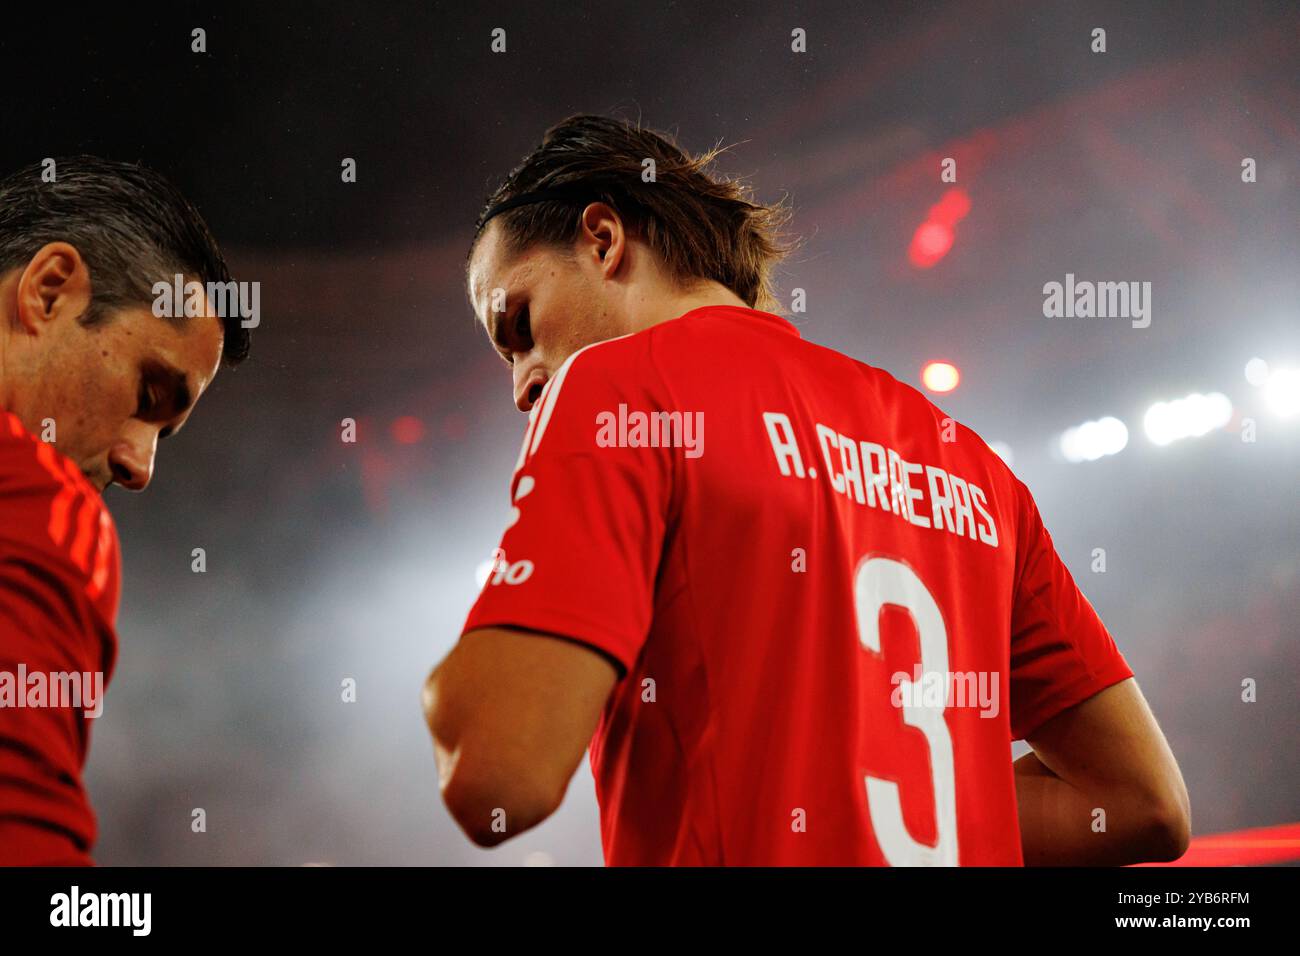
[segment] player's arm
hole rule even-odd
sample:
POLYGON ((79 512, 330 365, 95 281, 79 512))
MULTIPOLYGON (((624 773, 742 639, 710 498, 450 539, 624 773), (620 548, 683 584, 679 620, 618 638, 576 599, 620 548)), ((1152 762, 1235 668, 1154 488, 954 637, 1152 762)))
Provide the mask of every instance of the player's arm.
POLYGON ((489 848, 542 822, 557 809, 594 732, 600 713, 619 675, 611 662, 596 651, 577 643, 522 629, 486 628, 466 632, 451 653, 430 675, 424 687, 424 709, 433 738, 443 800, 457 822, 474 843, 489 848))
POLYGON ((495 845, 541 822, 557 808, 593 734, 612 688, 633 668, 652 625, 655 582, 669 518, 675 463, 672 448, 611 443, 600 438, 599 421, 621 405, 650 412, 671 407, 644 336, 597 344, 574 354, 548 383, 532 413, 512 484, 514 514, 494 554, 493 569, 466 621, 459 644, 425 682, 424 709, 434 740, 444 803, 471 839, 483 846, 495 845))
POLYGON ((1190 804, 1182 776, 1166 740, 1134 679, 1128 678, 1043 722, 1026 740, 1034 750, 1015 761, 1015 774, 1023 849, 1026 865, 1116 865, 1178 859, 1186 850, 1190 837, 1190 804))
POLYGON ((1188 840, 1190 814, 1186 789, 1171 751, 1115 642, 1061 560, 1028 490, 1018 483, 1017 581, 1011 621, 1010 715, 1013 739, 1026 739, 1035 752, 1016 761, 1015 770, 1023 851, 1029 865, 1114 865, 1175 859, 1185 851, 1188 840))

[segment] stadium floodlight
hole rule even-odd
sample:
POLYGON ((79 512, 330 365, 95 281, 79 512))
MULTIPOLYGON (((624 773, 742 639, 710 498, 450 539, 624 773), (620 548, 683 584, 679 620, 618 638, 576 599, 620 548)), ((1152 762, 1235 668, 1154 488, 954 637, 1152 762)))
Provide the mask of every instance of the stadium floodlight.
POLYGON ((922 369, 922 382, 928 390, 939 393, 949 392, 956 388, 960 380, 960 372, 956 366, 947 362, 936 361, 927 363, 922 369))
POLYGON ((1097 420, 1089 421, 1067 430, 1060 436, 1059 447, 1066 460, 1076 463, 1094 460, 1120 452, 1127 446, 1129 433, 1123 422, 1111 415, 1097 420))
POLYGON ((1150 441, 1158 446, 1165 446, 1173 442, 1190 437, 1200 437, 1212 430, 1225 426, 1232 417, 1232 406, 1230 400, 1220 392, 1207 394, 1193 393, 1183 398, 1168 402, 1157 402, 1150 407, 1144 417, 1144 429, 1150 441))
POLYGON ((1264 385, 1267 381, 1269 376, 1269 369, 1268 364, 1263 358, 1253 357, 1246 363, 1244 371, 1245 377, 1248 383, 1257 387, 1264 385))
POLYGON ((1300 412, 1300 369, 1285 368, 1275 370, 1269 375, 1262 388, 1265 402, 1276 415, 1285 418, 1290 418, 1300 412))

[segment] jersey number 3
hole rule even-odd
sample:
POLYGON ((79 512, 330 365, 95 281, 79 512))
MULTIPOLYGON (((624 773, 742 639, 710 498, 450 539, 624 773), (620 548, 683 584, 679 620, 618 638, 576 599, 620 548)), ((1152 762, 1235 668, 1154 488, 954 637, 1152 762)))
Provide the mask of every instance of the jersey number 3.
MULTIPOLYGON (((904 723, 923 732, 929 748, 938 842, 933 847, 919 842, 907 831, 897 782, 866 775, 865 780, 869 816, 875 836, 890 866, 957 866, 958 860, 956 821, 956 794, 953 749, 942 706, 918 706, 921 695, 913 692, 912 681, 902 680, 904 723)), ((855 576, 855 599, 860 641, 869 652, 881 656, 879 616, 884 605, 900 606, 911 615, 919 636, 922 672, 948 674, 948 642, 943 617, 931 592, 909 566, 892 558, 873 556, 860 561, 855 576)))

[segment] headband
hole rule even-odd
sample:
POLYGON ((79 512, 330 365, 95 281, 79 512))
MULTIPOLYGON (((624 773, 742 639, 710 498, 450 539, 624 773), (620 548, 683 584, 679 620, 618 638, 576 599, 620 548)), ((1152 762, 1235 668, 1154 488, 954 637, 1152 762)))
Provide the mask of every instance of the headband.
POLYGON ((491 219, 500 214, 523 205, 552 200, 571 201, 590 198, 593 191, 592 187, 582 182, 570 182, 554 187, 525 193, 492 206, 479 221, 477 230, 481 231, 491 219))

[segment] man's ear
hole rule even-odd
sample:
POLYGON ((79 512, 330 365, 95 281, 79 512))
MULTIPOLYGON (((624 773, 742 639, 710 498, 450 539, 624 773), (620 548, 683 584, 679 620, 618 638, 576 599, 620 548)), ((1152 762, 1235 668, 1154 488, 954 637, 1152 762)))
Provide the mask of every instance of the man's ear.
POLYGON ((579 242, 585 241, 596 258, 598 267, 609 273, 616 272, 626 252, 626 237, 623 222, 614 209, 604 202, 593 202, 584 209, 581 215, 583 228, 580 232, 579 242))
POLYGON ((30 334, 38 335, 46 324, 64 318, 76 320, 85 314, 91 303, 91 284, 87 267, 77 248, 65 242, 54 242, 45 245, 35 253, 20 277, 16 292, 18 320, 30 334))

